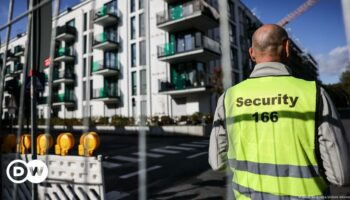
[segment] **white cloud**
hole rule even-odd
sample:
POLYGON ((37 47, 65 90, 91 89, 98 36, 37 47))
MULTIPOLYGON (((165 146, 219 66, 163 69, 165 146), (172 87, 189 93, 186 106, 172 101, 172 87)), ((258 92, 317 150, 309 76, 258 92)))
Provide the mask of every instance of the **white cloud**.
POLYGON ((331 50, 327 55, 321 54, 316 56, 316 59, 319 65, 319 72, 321 76, 321 77, 330 76, 338 76, 343 72, 344 72, 350 61, 349 54, 349 47, 347 46, 340 46, 342 47, 337 47, 331 50))

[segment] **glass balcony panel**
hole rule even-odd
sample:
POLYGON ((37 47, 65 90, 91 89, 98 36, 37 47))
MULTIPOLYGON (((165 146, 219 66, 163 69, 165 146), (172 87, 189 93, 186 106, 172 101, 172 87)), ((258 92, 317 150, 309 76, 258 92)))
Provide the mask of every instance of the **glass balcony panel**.
POLYGON ((173 39, 168 43, 162 44, 157 47, 158 51, 158 58, 163 61, 166 61, 171 63, 179 61, 185 61, 186 59, 193 60, 204 61, 208 61, 219 56, 221 52, 220 45, 218 42, 208 37, 203 35, 199 32, 196 33, 188 34, 182 37, 177 38, 173 40, 173 39))
POLYGON ((212 7, 208 4, 201 0, 194 0, 178 5, 170 5, 169 8, 163 11, 156 14, 157 24, 158 28, 170 32, 175 32, 183 30, 186 30, 190 28, 195 28, 199 30, 205 31, 211 28, 218 26, 219 19, 219 15, 215 8, 212 7))
POLYGON ((72 26, 68 25, 64 25, 64 26, 57 27, 56 38, 57 39, 63 41, 67 41, 75 39, 76 35, 76 28, 72 26))

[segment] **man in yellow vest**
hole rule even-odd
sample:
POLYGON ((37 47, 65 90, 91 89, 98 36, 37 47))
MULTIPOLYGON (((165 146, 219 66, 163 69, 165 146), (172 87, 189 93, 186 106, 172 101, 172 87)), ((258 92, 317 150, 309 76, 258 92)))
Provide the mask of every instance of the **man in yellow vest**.
POLYGON ((236 199, 302 199, 322 197, 327 194, 329 183, 340 186, 350 184, 350 169, 349 138, 346 137, 344 129, 333 104, 326 92, 313 81, 307 81, 293 77, 290 68, 286 65, 289 60, 289 43, 287 31, 277 25, 269 24, 261 27, 254 33, 252 40, 252 46, 249 50, 251 58, 256 64, 253 71, 248 79, 230 88, 219 98, 210 139, 209 154, 209 163, 214 170, 225 170, 227 163, 233 173, 232 189, 236 199))

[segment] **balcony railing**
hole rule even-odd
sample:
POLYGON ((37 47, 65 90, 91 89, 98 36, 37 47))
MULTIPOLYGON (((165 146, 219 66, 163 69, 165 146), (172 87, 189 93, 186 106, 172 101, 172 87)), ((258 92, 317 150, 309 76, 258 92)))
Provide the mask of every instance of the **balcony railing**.
POLYGON ((75 99, 73 93, 72 95, 70 91, 69 93, 63 94, 57 94, 53 95, 53 102, 56 103, 67 103, 65 102, 70 103, 75 102, 75 99))
POLYGON ((75 38, 76 36, 76 28, 69 25, 63 25, 65 26, 61 26, 57 28, 57 32, 56 35, 57 39, 66 40, 70 40, 75 38))
POLYGON ((191 81, 187 79, 182 79, 184 80, 179 80, 175 82, 172 82, 164 80, 160 80, 158 81, 159 87, 159 92, 173 91, 176 90, 183 90, 199 88, 206 88, 211 86, 211 84, 207 81, 195 82, 191 82, 191 81))
POLYGON ((92 95, 92 99, 109 98, 119 98, 120 96, 120 90, 116 87, 106 88, 108 87, 102 87, 104 88, 94 89, 92 95))
POLYGON ((56 51, 55 56, 55 61, 58 62, 74 62, 75 58, 74 54, 74 50, 73 47, 63 47, 61 48, 60 48, 56 51))
POLYGON ((104 63, 103 59, 102 61, 94 61, 93 64, 92 68, 92 72, 96 72, 104 70, 110 70, 119 71, 119 66, 116 62, 116 64, 112 64, 104 63))
POLYGON ((195 13, 202 12, 204 9, 203 5, 201 4, 200 0, 195 0, 193 1, 192 1, 183 5, 174 6, 168 10, 167 10, 160 12, 156 15, 157 19, 157 25, 165 23, 171 21, 173 21, 181 19, 195 14, 195 13))
POLYGON ((14 54, 17 55, 22 55, 24 53, 24 49, 23 46, 19 45, 18 45, 14 47, 14 54))
POLYGON ((12 67, 6 67, 5 72, 5 76, 11 76, 13 73, 12 69, 10 68, 12 67))
POLYGON ((48 100, 48 97, 44 96, 42 97, 38 97, 38 104, 41 105, 47 104, 48 100))
POLYGON ((195 33, 193 38, 189 41, 183 40, 184 44, 182 45, 177 45, 177 41, 174 41, 158 46, 158 58, 175 55, 176 54, 188 52, 193 51, 199 49, 204 49, 210 51, 214 53, 219 54, 221 53, 220 46, 220 44, 216 41, 210 38, 199 33, 195 33), (181 49, 176 47, 181 46, 181 49))
POLYGON ((113 4, 108 4, 110 5, 105 5, 95 11, 95 16, 94 18, 95 22, 101 23, 102 25, 109 24, 116 22, 117 22, 118 18, 120 15, 119 11, 115 5, 113 4), (112 19, 108 19, 109 16, 112 19), (104 18, 106 19, 101 19, 104 18))
POLYGON ((159 90, 160 92, 176 90, 182 90, 198 88, 204 88, 211 87, 210 75, 209 74, 197 71, 193 71, 189 73, 178 74, 175 79, 170 81, 164 80, 159 80, 159 90))
POLYGON ((99 45, 99 44, 107 42, 118 43, 118 37, 116 35, 108 34, 107 32, 103 32, 94 36, 94 45, 99 45))
POLYGON ((69 72, 65 71, 61 71, 59 72, 54 72, 53 78, 54 82, 55 80, 66 79, 73 79, 75 78, 74 73, 69 72))
POLYGON ((14 66, 14 71, 17 72, 23 70, 23 64, 21 63, 16 63, 14 66))
POLYGON ((8 50, 7 53, 7 61, 13 61, 18 60, 18 57, 10 50, 8 50))

